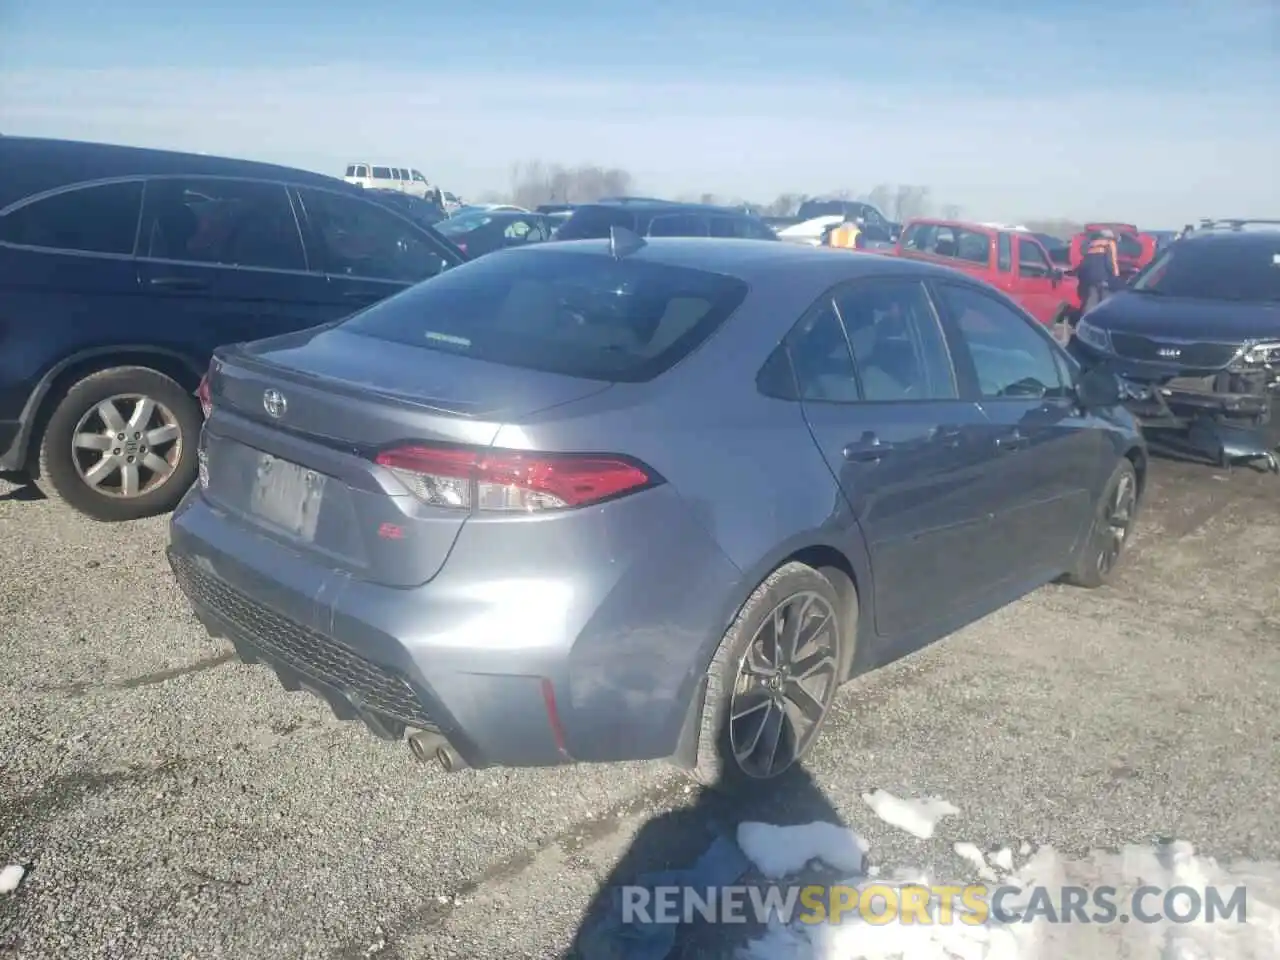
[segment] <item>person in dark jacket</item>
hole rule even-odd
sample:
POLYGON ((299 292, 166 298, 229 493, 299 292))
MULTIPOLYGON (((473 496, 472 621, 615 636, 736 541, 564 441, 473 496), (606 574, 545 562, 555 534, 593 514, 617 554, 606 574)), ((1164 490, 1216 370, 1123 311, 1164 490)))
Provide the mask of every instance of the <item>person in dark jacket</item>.
POLYGON ((1083 312, 1087 312, 1107 297, 1119 280, 1118 251, 1114 230, 1104 229, 1088 241, 1078 273, 1083 312))

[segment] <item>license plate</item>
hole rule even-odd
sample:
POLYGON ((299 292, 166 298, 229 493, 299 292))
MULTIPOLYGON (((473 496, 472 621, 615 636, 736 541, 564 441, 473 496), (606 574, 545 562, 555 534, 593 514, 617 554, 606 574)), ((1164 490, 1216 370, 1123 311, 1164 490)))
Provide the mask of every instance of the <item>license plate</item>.
POLYGON ((323 475, 267 454, 259 454, 251 507, 253 514, 292 535, 308 541, 314 539, 326 479, 323 475))

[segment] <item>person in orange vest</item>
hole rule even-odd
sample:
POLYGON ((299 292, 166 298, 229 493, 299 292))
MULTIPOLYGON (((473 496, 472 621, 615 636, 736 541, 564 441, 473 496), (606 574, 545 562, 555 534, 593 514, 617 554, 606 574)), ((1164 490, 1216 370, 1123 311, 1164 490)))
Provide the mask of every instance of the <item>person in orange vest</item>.
POLYGON ((1077 272, 1082 301, 1082 310, 1086 312, 1106 298, 1117 283, 1119 277, 1118 250, 1114 231, 1105 228, 1088 241, 1081 264, 1077 272))
POLYGON ((865 241, 863 234, 864 220, 861 216, 851 219, 847 219, 829 232, 826 237, 825 242, 827 246, 851 249, 864 249, 865 241))

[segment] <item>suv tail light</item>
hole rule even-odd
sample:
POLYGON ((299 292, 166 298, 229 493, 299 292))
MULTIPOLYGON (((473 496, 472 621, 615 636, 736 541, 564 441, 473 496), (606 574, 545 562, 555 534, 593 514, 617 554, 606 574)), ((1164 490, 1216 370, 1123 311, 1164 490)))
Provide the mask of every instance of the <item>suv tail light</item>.
POLYGON ((467 510, 533 512, 581 507, 653 486, 659 478, 632 460, 614 455, 543 454, 416 445, 385 450, 375 457, 377 463, 391 470, 419 500, 432 505, 467 510))
POLYGON ((211 393, 208 374, 207 373, 202 377, 196 392, 196 395, 201 407, 203 414, 206 419, 210 416, 212 409, 211 393))

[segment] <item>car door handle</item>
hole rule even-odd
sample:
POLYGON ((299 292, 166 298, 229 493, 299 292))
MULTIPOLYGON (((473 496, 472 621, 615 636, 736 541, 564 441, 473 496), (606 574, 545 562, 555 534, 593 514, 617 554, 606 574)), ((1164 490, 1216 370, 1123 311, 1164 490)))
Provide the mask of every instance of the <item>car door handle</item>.
POLYGON ((865 435, 861 440, 847 444, 842 451, 844 458, 851 462, 873 462, 879 460, 894 450, 895 445, 890 442, 883 441, 873 435, 865 435))
POLYGON ((207 289, 209 285, 208 282, 195 278, 170 276, 172 277, 154 277, 149 279, 149 285, 155 288, 188 291, 195 291, 207 289))
POLYGON ((1023 448, 1027 445, 1028 439, 1018 431, 1016 431, 996 438, 995 443, 997 449, 1001 452, 1009 452, 1023 448))

